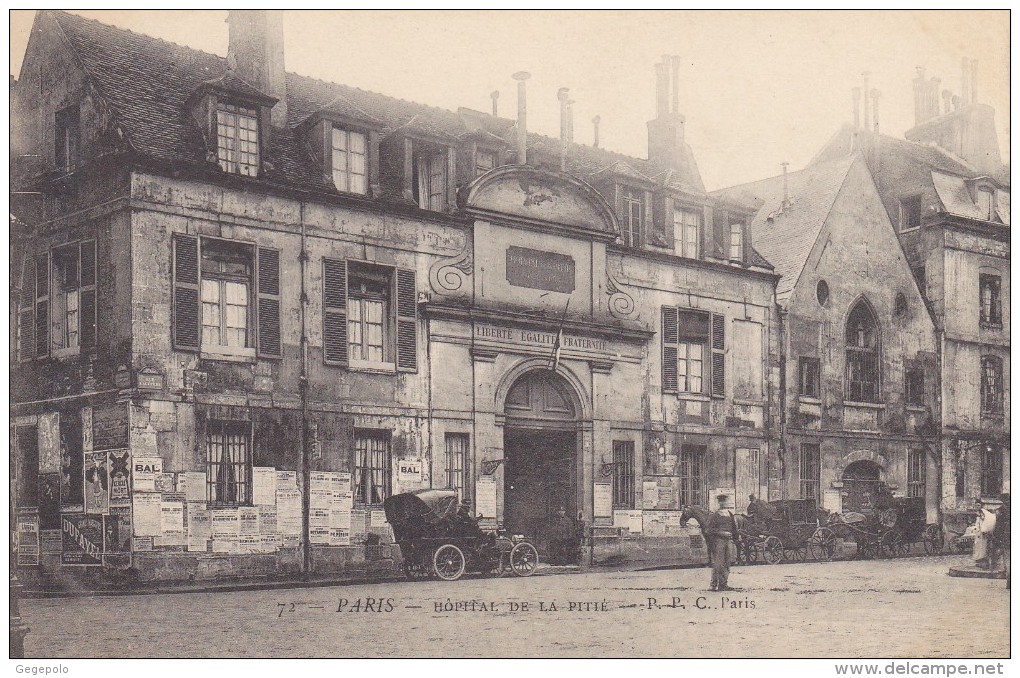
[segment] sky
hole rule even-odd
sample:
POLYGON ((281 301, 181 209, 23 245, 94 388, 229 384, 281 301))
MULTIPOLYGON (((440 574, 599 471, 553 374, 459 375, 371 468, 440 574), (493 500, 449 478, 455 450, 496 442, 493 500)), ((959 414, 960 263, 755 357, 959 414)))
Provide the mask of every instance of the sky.
MULTIPOLYGON (((286 68, 290 71, 452 110, 462 107, 491 111, 490 91, 499 90, 500 116, 516 117, 516 86, 511 74, 525 69, 533 75, 528 82, 528 130, 559 136, 558 88, 569 86, 575 114, 575 141, 592 144, 592 117, 600 115, 600 144, 607 149, 647 158, 647 121, 655 116, 655 64, 664 55, 680 55, 680 111, 686 115, 686 136, 709 190, 776 175, 785 160, 793 170, 803 167, 843 123, 852 121, 852 88, 861 85, 863 72, 869 72, 869 86, 881 90, 880 131, 900 138, 913 124, 912 80, 919 65, 957 94, 961 87, 961 58, 979 60, 978 101, 994 106, 1003 160, 1009 161, 1009 14, 1006 10, 942 11, 465 11, 292 11, 284 14, 286 68)), ((220 55, 227 53, 226 11, 95 11, 75 12, 114 25, 220 55)), ((17 78, 32 22, 32 11, 16 10, 10 12, 11 73, 17 78)))

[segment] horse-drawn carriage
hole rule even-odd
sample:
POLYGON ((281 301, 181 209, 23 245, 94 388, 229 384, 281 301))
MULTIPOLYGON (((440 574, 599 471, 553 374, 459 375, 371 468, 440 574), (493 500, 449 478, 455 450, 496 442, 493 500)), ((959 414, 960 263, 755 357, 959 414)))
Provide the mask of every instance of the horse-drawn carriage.
POLYGON ((743 563, 764 562, 773 564, 788 560, 806 561, 809 557, 818 560, 831 560, 836 550, 836 539, 820 525, 818 509, 813 499, 791 499, 758 504, 755 514, 737 522, 737 536, 736 540, 738 559, 743 563))
POLYGON ((386 517, 393 530, 395 540, 401 550, 405 575, 410 579, 421 579, 433 576, 450 581, 457 580, 466 572, 490 573, 499 577, 511 570, 516 576, 530 576, 538 566, 538 553, 536 547, 521 536, 511 538, 482 530, 475 519, 460 509, 456 491, 448 489, 429 489, 392 496, 383 503, 386 517))
POLYGON ((824 529, 829 530, 835 538, 854 541, 856 548, 855 558, 893 557, 908 554, 913 543, 923 543, 926 555, 941 554, 944 544, 942 528, 937 524, 927 522, 926 500, 922 497, 895 497, 889 496, 876 503, 875 508, 867 513, 831 513, 824 529))

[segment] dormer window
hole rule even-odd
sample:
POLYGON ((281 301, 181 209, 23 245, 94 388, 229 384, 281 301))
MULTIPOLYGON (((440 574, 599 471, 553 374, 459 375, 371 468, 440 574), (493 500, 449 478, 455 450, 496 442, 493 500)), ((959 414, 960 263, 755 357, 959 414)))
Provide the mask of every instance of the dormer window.
POLYGON ((980 186, 977 192, 977 205, 981 214, 981 218, 988 221, 993 221, 995 217, 995 206, 996 202, 994 189, 987 186, 980 186))
POLYGON ((255 109, 223 102, 217 102, 217 156, 220 167, 226 172, 248 176, 257 176, 259 167, 258 114, 255 109))
POLYGON ((729 257, 730 261, 742 261, 744 257, 743 253, 744 247, 743 236, 744 224, 737 222, 730 224, 729 257))
POLYGON ((624 245, 632 247, 640 247, 642 243, 642 224, 644 212, 644 191, 628 187, 621 187, 620 192, 622 212, 621 217, 621 226, 624 245))
POLYGON ((900 231, 906 231, 912 229, 917 228, 921 225, 922 205, 922 199, 921 194, 900 199, 900 231))
POLYGON ((700 212, 688 209, 675 209, 674 214, 674 224, 675 252, 676 256, 695 259, 699 258, 700 250, 702 216, 700 212))
POLYGON ((447 149, 435 145, 416 142, 413 157, 413 166, 414 180, 412 188, 414 199, 421 209, 436 211, 444 211, 447 204, 448 176, 447 172, 448 154, 447 149))
POLYGON ((57 112, 55 116, 55 162, 57 170, 63 173, 69 173, 75 169, 79 163, 80 143, 80 118, 79 107, 75 105, 57 112))
POLYGON ((367 193, 367 142, 365 133, 347 130, 334 126, 331 133, 332 163, 332 176, 334 184, 339 191, 359 194, 363 195, 367 193))

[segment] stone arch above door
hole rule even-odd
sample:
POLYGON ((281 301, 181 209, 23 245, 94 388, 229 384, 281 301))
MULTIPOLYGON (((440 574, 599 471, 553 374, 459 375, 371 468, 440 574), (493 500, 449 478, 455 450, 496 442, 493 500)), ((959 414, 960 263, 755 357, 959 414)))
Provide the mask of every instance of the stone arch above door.
POLYGON ((569 417, 555 417, 551 411, 547 419, 552 420, 590 421, 592 417, 591 405, 587 390, 577 375, 562 365, 558 366, 555 372, 549 371, 549 360, 545 358, 529 358, 518 363, 503 376, 496 390, 494 407, 497 425, 504 424, 507 416, 513 416, 513 404, 508 411, 507 402, 516 383, 532 374, 541 375, 543 373, 560 385, 559 390, 571 411, 569 417))

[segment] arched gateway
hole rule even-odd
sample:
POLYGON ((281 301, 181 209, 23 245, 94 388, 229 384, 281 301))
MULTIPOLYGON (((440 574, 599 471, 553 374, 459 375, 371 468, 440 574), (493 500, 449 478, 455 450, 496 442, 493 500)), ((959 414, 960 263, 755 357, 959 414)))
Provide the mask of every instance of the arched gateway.
POLYGON ((875 503, 881 484, 881 467, 873 461, 867 460, 859 460, 848 465, 842 475, 844 490, 843 511, 866 512, 875 509, 875 503))
POLYGON ((581 409, 575 389, 561 376, 546 369, 534 369, 518 377, 508 390, 504 403, 504 454, 506 461, 504 480, 504 523, 509 532, 526 534, 536 540, 541 550, 548 554, 557 552, 557 543, 574 538, 573 531, 580 504, 578 493, 579 466, 578 459, 579 440, 578 415, 581 409))

